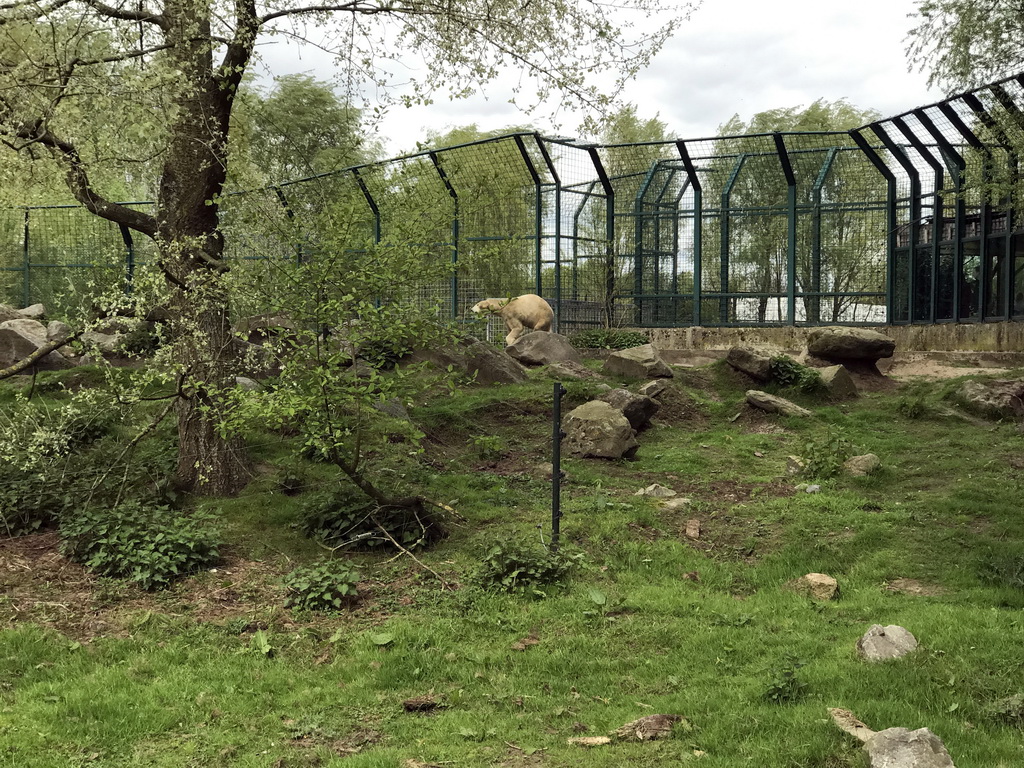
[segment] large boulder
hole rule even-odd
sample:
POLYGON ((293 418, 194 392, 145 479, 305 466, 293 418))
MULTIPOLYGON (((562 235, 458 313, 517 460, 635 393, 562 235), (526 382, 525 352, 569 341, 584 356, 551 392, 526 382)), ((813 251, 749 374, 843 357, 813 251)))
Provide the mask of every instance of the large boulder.
POLYGON ((957 403, 966 409, 984 418, 999 419, 1018 419, 1024 416, 1024 379, 992 379, 988 380, 967 380, 951 396, 957 403))
POLYGON ((863 746, 870 758, 870 768, 955 768, 953 761, 941 740, 926 727, 912 731, 905 728, 895 727, 874 733, 863 746))
POLYGON ((771 413, 779 413, 786 416, 808 417, 813 414, 809 411, 786 399, 759 390, 747 390, 746 395, 746 402, 759 409, 771 413))
POLYGON ((603 369, 606 373, 615 374, 637 379, 664 378, 673 378, 673 372, 661 357, 657 349, 651 343, 636 347, 611 353, 605 362, 603 369))
POLYGON ((582 359, 579 353, 570 343, 567 337, 560 334, 547 332, 533 332, 522 336, 509 346, 505 350, 511 357, 526 366, 536 366, 568 361, 581 364, 582 359))
POLYGON ((807 337, 807 353, 815 357, 837 362, 846 362, 850 361, 874 364, 879 359, 892 357, 895 349, 895 341, 876 331, 870 329, 851 327, 825 327, 812 330, 807 337))
MULTIPOLYGON (((17 319, 0 322, 0 368, 6 368, 26 358, 47 344, 46 328, 36 321, 27 319, 17 319)), ((56 350, 42 357, 35 365, 36 370, 59 370, 71 367, 74 365, 56 350)))
POLYGON ((49 322, 46 326, 46 335, 47 341, 54 341, 66 338, 72 334, 71 328, 65 323, 61 321, 55 320, 49 322))
POLYGON ((123 347, 124 335, 119 333, 108 334, 95 331, 87 331, 80 336, 83 344, 96 348, 103 356, 115 356, 119 354, 123 351, 123 347))
POLYGON ((758 381, 765 382, 771 380, 771 361, 773 357, 783 354, 781 350, 767 347, 736 346, 730 348, 725 359, 730 366, 758 381))
POLYGON ((615 459, 632 456, 638 445, 635 439, 635 432, 626 418, 621 412, 603 401, 590 401, 571 411, 564 422, 566 436, 562 447, 570 454, 576 456, 615 459))
POLYGON ((47 327, 37 320, 25 318, 16 319, 0 322, 0 329, 8 329, 16 331, 21 335, 35 343, 37 347, 44 346, 47 342, 47 327))
POLYGON ((486 385, 504 383, 520 383, 526 381, 528 377, 524 368, 501 349, 473 338, 469 339, 456 345, 442 348, 417 350, 406 358, 409 362, 428 362, 443 370, 450 368, 465 375, 475 376, 475 382, 486 385))
POLYGON ((599 374, 580 363, 571 361, 557 361, 549 364, 547 368, 547 373, 556 378, 565 378, 583 380, 594 380, 602 378, 599 374))
POLYGON ((645 395, 633 393, 625 389, 614 389, 602 395, 599 399, 611 405, 622 413, 628 420, 632 428, 638 430, 647 425, 652 417, 658 410, 660 406, 654 399, 645 395))
POLYGON ((881 461, 877 455, 869 453, 852 457, 845 461, 842 467, 844 472, 848 475, 858 477, 870 475, 879 469, 881 465, 881 461))
POLYGON ((5 304, 0 304, 0 323, 10 320, 19 319, 23 319, 23 315, 15 308, 5 304))
POLYGON ((828 392, 830 397, 837 400, 856 398, 860 395, 857 386, 852 377, 845 367, 841 365, 835 365, 820 369, 818 372, 823 384, 828 392))
POLYGON ((899 658, 911 652, 917 648, 918 642, 914 635, 903 627, 896 625, 883 626, 875 624, 871 626, 868 631, 857 641, 857 651, 859 656, 868 661, 882 661, 899 658))
POLYGON ((44 305, 40 303, 37 303, 19 310, 18 313, 21 317, 29 319, 40 320, 46 315, 46 309, 44 305))

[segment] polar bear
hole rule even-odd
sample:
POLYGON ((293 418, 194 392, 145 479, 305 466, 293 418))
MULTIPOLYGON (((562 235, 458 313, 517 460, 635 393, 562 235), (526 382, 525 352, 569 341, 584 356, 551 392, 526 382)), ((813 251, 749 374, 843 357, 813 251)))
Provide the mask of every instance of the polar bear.
POLYGON ((545 299, 535 294, 526 294, 515 298, 488 298, 476 304, 471 310, 474 313, 486 312, 500 316, 504 321, 509 332, 505 341, 507 346, 513 344, 523 333, 526 328, 541 331, 551 331, 554 314, 552 309, 545 299))

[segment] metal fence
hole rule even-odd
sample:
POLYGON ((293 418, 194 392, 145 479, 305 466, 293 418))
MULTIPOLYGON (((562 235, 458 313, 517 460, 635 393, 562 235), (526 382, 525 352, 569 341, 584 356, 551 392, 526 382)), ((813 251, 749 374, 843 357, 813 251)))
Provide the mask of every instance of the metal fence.
MULTIPOLYGON (((561 332, 599 326, 632 327, 921 323, 1024 319, 1024 218, 1018 210, 1019 148, 1024 146, 1024 78, 1023 74, 848 132, 778 133, 624 145, 589 145, 522 132, 361 166, 224 198, 223 223, 232 259, 314 259, 325 248, 340 249, 358 260, 370 244, 411 241, 451 268, 450 275, 414 286, 425 300, 442 301, 446 313, 458 319, 480 298, 535 292, 550 300, 561 332), (344 211, 345 231, 321 232, 323 210, 344 211)), ((0 302, 62 306, 89 281, 130 284, 136 267, 153 259, 153 243, 75 206, 0 209, 0 302)))

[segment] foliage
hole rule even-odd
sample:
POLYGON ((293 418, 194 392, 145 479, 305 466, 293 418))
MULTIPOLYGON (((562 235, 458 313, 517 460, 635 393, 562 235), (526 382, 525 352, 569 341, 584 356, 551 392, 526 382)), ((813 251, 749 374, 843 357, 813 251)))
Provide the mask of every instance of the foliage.
POLYGON ((89 507, 65 518, 61 523, 62 553, 100 575, 123 578, 147 590, 165 589, 176 579, 217 562, 221 536, 212 526, 213 518, 199 513, 187 516, 166 506, 150 506, 131 499, 111 508, 89 507))
POLYGON ((914 420, 925 418, 931 412, 931 408, 928 404, 924 396, 919 395, 917 396, 905 396, 898 399, 895 404, 896 411, 902 416, 908 419, 914 420))
POLYGON ((1018 693, 1000 699, 989 705, 986 709, 986 714, 992 719, 1004 724, 1024 729, 1024 695, 1018 693))
POLYGON ((438 539, 443 531, 434 521, 412 509, 401 507, 383 507, 371 504, 352 490, 340 488, 332 492, 321 492, 310 495, 303 505, 303 513, 300 527, 307 536, 333 547, 386 548, 393 546, 392 539, 408 550, 438 539))
POLYGON ((500 436, 496 435, 477 435, 470 437, 470 442, 483 461, 497 461, 501 459, 507 449, 506 441, 500 436))
POLYGON ((807 684, 798 677, 798 670, 805 665, 792 654, 787 654, 780 662, 778 667, 773 670, 768 684, 762 696, 769 702, 775 704, 791 704, 797 702, 807 694, 808 688, 807 684))
POLYGON ((284 606, 301 610, 320 611, 335 611, 352 602, 358 595, 357 587, 360 575, 355 568, 341 560, 323 560, 321 562, 299 567, 294 570, 285 577, 283 583, 288 591, 284 606))
POLYGON ((852 446, 842 430, 838 428, 829 427, 824 436, 808 440, 805 445, 802 454, 804 461, 803 474, 812 479, 826 479, 836 476, 840 471, 844 462, 852 455, 852 446))
POLYGON ((563 583, 579 563, 579 557, 567 554, 561 549, 526 544, 516 539, 507 539, 498 542, 486 552, 476 572, 475 579, 483 587, 507 592, 540 591, 541 587, 563 583))
POLYGON ((826 388, 817 370, 801 364, 784 355, 772 357, 769 363, 769 369, 772 379, 783 387, 794 388, 807 393, 818 393, 826 388))
POLYGON ((573 333, 570 337, 570 344, 579 349, 585 349, 589 348, 618 350, 641 346, 649 343, 649 337, 645 334, 640 332, 609 329, 589 329, 573 333))

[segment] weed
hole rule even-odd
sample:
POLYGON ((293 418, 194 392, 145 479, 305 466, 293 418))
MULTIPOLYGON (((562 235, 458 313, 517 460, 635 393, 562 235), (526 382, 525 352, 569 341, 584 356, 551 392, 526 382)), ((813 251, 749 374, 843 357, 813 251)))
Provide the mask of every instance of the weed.
POLYGON ((930 408, 922 396, 910 396, 899 398, 896 402, 895 407, 897 412, 907 419, 916 420, 924 418, 930 413, 930 408))
POLYGON ((220 536, 213 528, 211 518, 197 513, 187 517, 164 506, 147 506, 133 499, 110 509, 89 507, 61 522, 62 553, 100 575, 124 578, 147 590, 164 589, 175 579, 217 561, 220 536))
POLYGON ((499 461, 503 456, 507 447, 505 441, 502 437, 495 435, 480 435, 470 437, 469 441, 477 452, 483 461, 499 461))
POLYGON ((840 429, 829 427, 823 437, 809 440, 804 446, 803 455, 805 462, 802 473, 812 479, 826 479, 836 476, 840 471, 844 462, 852 455, 853 449, 851 443, 840 429))
POLYGON ((798 670, 805 665, 792 654, 787 654, 781 661, 780 666, 773 671, 771 678, 763 695, 764 699, 773 704, 784 704, 795 703, 806 695, 808 687, 798 676, 798 670))
POLYGON ((485 555, 476 574, 476 579, 481 586, 510 592, 532 590, 536 593, 539 587, 563 583, 580 559, 552 548, 532 546, 511 539, 496 543, 485 555))
POLYGON ((986 714, 992 719, 1002 723, 1024 729, 1024 695, 1018 693, 1001 699, 989 705, 986 709, 986 714))
POLYGON ((783 354, 770 359, 769 368, 772 379, 782 387, 794 388, 807 393, 815 393, 823 391, 825 387, 824 383, 816 370, 800 364, 783 354))
POLYGON ((288 591, 285 607, 314 611, 336 611, 349 604, 358 596, 357 586, 359 579, 359 572, 348 564, 339 560, 326 560, 315 564, 297 568, 284 578, 283 583, 288 591))

